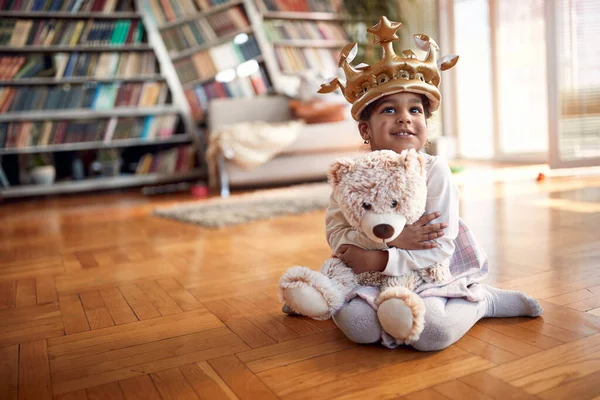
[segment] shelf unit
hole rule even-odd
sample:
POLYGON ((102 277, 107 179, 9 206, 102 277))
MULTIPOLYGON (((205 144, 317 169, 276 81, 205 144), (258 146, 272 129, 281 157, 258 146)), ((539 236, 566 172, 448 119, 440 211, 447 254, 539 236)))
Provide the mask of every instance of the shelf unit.
POLYGON ((103 46, 96 46, 92 47, 84 46, 29 46, 20 48, 16 48, 7 46, 0 46, 0 54, 12 54, 35 53, 39 54, 48 53, 71 53, 76 52, 81 53, 116 52, 114 51, 123 52, 152 52, 153 48, 148 45, 137 45, 113 46, 105 45, 103 46))
MULTIPOLYGON (((90 77, 69 77, 67 78, 34 78, 14 80, 0 80, 0 86, 32 86, 45 85, 68 84, 82 84, 90 81, 90 77)), ((99 83, 131 82, 160 81, 166 81, 163 76, 157 74, 157 75, 126 77, 98 78, 94 78, 94 82, 99 83)))
POLYGON ((154 173, 142 175, 138 175, 98 178, 92 178, 79 181, 60 182, 49 186, 37 185, 22 185, 6 188, 1 193, 2 197, 6 199, 14 198, 71 193, 100 190, 116 189, 144 185, 155 185, 203 178, 206 174, 201 168, 187 173, 165 174, 154 173))
MULTIPOLYGON (((314 3, 308 0, 281 3, 268 0, 255 0, 256 25, 261 27, 263 41, 266 49, 265 54, 270 60, 270 72, 277 92, 291 95, 295 94, 300 84, 300 73, 309 69, 325 78, 340 74, 337 65, 338 52, 350 41, 343 25, 351 19, 345 14, 334 10, 326 11, 322 9, 315 11, 308 11, 314 3), (296 10, 286 9, 277 9, 277 7, 296 7, 296 10)), ((320 2, 317 7, 334 8, 333 2, 320 2)))
POLYGON ((169 59, 183 92, 182 99, 186 100, 197 124, 203 125, 205 121, 205 113, 210 99, 218 97, 250 97, 271 92, 271 82, 269 60, 265 57, 260 35, 260 27, 253 22, 253 5, 250 0, 229 0, 225 2, 184 0, 178 3, 156 0, 145 0, 141 9, 148 23, 161 39, 169 59), (218 75, 223 70, 230 75, 218 75), (243 63, 249 69, 243 72, 244 68, 243 63))
POLYGON ((188 143, 192 141, 190 134, 178 134, 167 138, 158 140, 132 139, 119 139, 106 142, 95 141, 74 143, 53 145, 21 147, 17 148, 0 149, 0 155, 19 154, 27 154, 51 152, 58 152, 75 151, 99 149, 120 148, 146 146, 153 146, 159 144, 169 144, 188 143))
MULTIPOLYGON (((8 77, 0 75, 0 179, 0 198, 8 198, 89 191, 206 178, 206 168, 202 161, 203 141, 199 130, 193 120, 181 86, 162 42, 151 29, 140 10, 140 5, 137 1, 133 11, 97 12, 59 10, 22 11, 0 10, 0 19, 5 25, 15 21, 26 21, 29 25, 26 31, 20 30, 13 23, 14 35, 22 35, 23 46, 4 42, 0 47, 0 60, 43 56, 52 59, 55 68, 59 53, 73 61, 73 69, 63 68, 62 76, 54 77, 57 68, 52 70, 52 76, 8 77), (12 163, 34 154, 104 151, 120 149, 152 153, 165 148, 172 153, 186 154, 188 158, 182 161, 171 158, 169 166, 159 165, 161 173, 143 171, 139 175, 133 173, 60 182, 48 185, 14 184, 15 168, 20 179, 22 167, 12 163), (99 89, 108 86, 115 90, 124 90, 118 95, 126 96, 124 85, 129 85, 134 94, 121 98, 121 103, 131 105, 98 109, 77 96, 77 104, 84 104, 85 108, 58 108, 53 104, 49 106, 48 93, 52 88, 65 87, 67 92, 75 87, 81 89, 90 84, 99 86, 93 101, 104 95, 99 89), (62 131, 59 140, 57 126, 62 123, 65 130, 76 123, 102 127, 103 131, 91 132, 97 139, 91 140, 79 132, 75 142, 65 141, 69 132, 62 131), (147 59, 132 55, 151 53, 154 72, 124 76, 117 74, 122 63, 125 68, 147 67, 147 59), (25 110, 12 102, 19 94, 22 90, 21 97, 40 96, 44 109, 25 110), (101 57, 109 52, 115 64, 110 66, 114 76, 94 76, 101 63, 93 64, 93 57, 101 57), (40 142, 41 135, 24 129, 49 124, 54 142, 40 142), (139 134, 153 133, 149 136, 135 137, 110 136, 122 123, 139 134), (38 39, 44 41, 51 30, 56 29, 56 38, 49 43, 39 44, 38 39), (91 33, 98 26, 109 31, 103 33, 99 27, 94 33, 96 40, 102 33, 104 41, 90 42, 91 33), (8 186, 4 166, 12 168, 13 184, 8 186), (73 39, 73 32, 78 39, 62 45, 61 37, 73 39), (73 74, 73 70, 83 65, 86 73, 73 74), (66 26, 66 32, 59 32, 58 26, 66 26), (188 159, 198 155, 196 163, 188 159), (74 30, 68 31, 70 24, 74 24, 74 30), (2 90, 10 96, 2 96, 2 90)), ((116 96, 111 99, 116 102, 120 100, 116 96)), ((130 165, 136 160, 127 160, 130 165)), ((132 134, 126 130, 124 135, 132 134)))

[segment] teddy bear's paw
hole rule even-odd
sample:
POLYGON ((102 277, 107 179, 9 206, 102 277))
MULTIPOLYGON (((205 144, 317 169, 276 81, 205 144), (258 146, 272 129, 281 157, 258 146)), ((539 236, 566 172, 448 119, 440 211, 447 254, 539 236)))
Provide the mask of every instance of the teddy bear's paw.
POLYGON ((419 270, 420 275, 426 283, 440 283, 447 282, 452 280, 452 275, 450 271, 448 263, 444 262, 445 263, 440 263, 425 269, 419 270))
POLYGON ((418 339, 424 327, 424 320, 425 306, 423 300, 413 292, 403 287, 391 287, 382 292, 379 296, 376 302, 378 306, 378 317, 384 330, 402 344, 410 344, 418 339))
POLYGON ((284 295, 286 302, 293 310, 302 315, 317 319, 329 317, 329 307, 323 295, 316 289, 310 286, 302 286, 300 287, 284 289, 284 295))
POLYGON ((406 304, 403 300, 393 298, 383 302, 378 308, 377 315, 381 325, 385 332, 402 342, 411 334, 413 327, 413 317, 411 309, 406 304))
POLYGON ((279 290, 280 300, 286 303, 295 311, 300 314, 319 320, 324 320, 330 318, 332 314, 342 306, 345 298, 344 293, 335 287, 331 280, 326 276, 319 272, 311 270, 305 267, 295 267, 288 270, 281 278, 279 284, 279 290))

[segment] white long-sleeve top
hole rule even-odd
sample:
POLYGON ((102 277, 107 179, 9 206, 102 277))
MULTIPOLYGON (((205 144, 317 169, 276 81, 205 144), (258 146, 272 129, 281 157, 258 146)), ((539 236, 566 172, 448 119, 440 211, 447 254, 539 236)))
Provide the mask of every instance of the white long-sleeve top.
POLYGON ((384 243, 376 244, 357 229, 351 227, 341 211, 338 203, 332 193, 330 197, 330 203, 326 212, 326 231, 327 241, 335 254, 342 244, 351 244, 369 250, 384 250, 388 252, 388 262, 383 274, 393 276, 400 276, 412 270, 422 269, 450 258, 455 249, 455 240, 459 231, 459 191, 452 179, 451 172, 447 164, 437 157, 424 154, 427 177, 427 197, 425 214, 436 212, 441 214, 434 223, 445 222, 449 225, 444 231, 444 236, 435 240, 439 244, 436 248, 424 250, 406 250, 387 247, 384 243))

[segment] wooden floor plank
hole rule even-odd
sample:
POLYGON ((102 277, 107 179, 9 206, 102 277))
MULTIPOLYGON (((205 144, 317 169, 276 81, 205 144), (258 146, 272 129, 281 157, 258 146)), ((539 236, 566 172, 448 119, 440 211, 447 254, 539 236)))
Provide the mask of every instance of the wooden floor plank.
POLYGON ((0 328, 0 346, 7 346, 13 344, 40 340, 57 337, 61 336, 65 334, 64 326, 62 318, 58 317, 50 317, 50 318, 34 320, 34 321, 7 326, 0 328))
POLYGON ((537 334, 531 331, 509 322, 498 319, 485 319, 480 321, 480 325, 504 335, 528 344, 542 350, 550 349, 562 344, 563 342, 544 335, 537 334))
POLYGON ((600 351, 600 333, 574 342, 567 343, 549 350, 520 359, 497 367, 489 371, 491 375, 509 382, 514 381, 524 376, 527 376, 554 366, 559 366, 590 354, 596 353, 600 351))
POLYGON ((15 344, 10 346, 0 347, 0 400, 16 400, 18 394, 19 350, 19 346, 15 344))
POLYGON ((47 345, 45 340, 37 341, 20 344, 19 361, 19 399, 38 399, 40 400, 52 399, 51 379, 48 361, 47 345))
POLYGON ((80 293, 79 296, 89 325, 91 329, 99 329, 115 325, 115 324, 99 292, 95 291, 96 292, 90 292, 80 293))
POLYGON ((59 298, 60 309, 64 324, 66 334, 69 335, 90 330, 90 328, 78 295, 61 295, 59 298))
POLYGON ((506 382, 491 375, 486 372, 479 372, 458 379, 460 381, 495 400, 504 400, 508 399, 515 400, 533 400, 537 397, 526 392, 507 383, 506 382))
POLYGON ((125 299, 136 315, 139 320, 149 319, 158 317, 161 315, 159 312, 137 285, 132 284, 130 285, 122 286, 119 288, 125 299))
POLYGON ((215 315, 252 348, 256 348, 271 345, 277 342, 246 318, 237 310, 223 300, 216 300, 214 301, 202 302, 208 310, 215 315))
POLYGON ((529 393, 536 394, 556 388, 578 379, 597 373, 600 369, 600 351, 588 353, 584 356, 559 365, 551 366, 535 373, 530 373, 518 379, 512 380, 511 384, 521 388, 529 393))
POLYGON ((88 399, 86 391, 82 389, 83 390, 72 391, 74 392, 65 393, 54 396, 54 400, 86 400, 88 399))
POLYGON ((168 370, 153 373, 151 376, 162 398, 166 400, 191 400, 198 399, 194 391, 185 378, 179 369, 176 368, 168 370))
POLYGON ((524 342, 505 335, 485 327, 481 324, 480 324, 473 327, 467 334, 476 338, 522 357, 540 352, 540 349, 524 342))
POLYGON ((364 383, 363 377, 368 374, 375 375, 374 371, 391 370, 396 370, 399 365, 410 365, 422 363, 427 358, 432 362, 437 360, 440 365, 458 359, 466 359, 472 356, 468 353, 458 348, 452 348, 431 357, 427 354, 409 350, 403 351, 391 351, 378 348, 366 347, 357 347, 330 354, 267 370, 257 374, 277 395, 287 397, 293 393, 298 397, 323 396, 328 396, 335 392, 342 382, 352 381, 361 376, 360 380, 364 383), (319 388, 325 388, 322 393, 319 388))
POLYGON ((227 384, 211 366, 208 362, 205 361, 182 367, 180 369, 183 374, 201 400, 234 400, 238 398, 232 390, 227 384))
POLYGON ((54 393, 63 393, 93 386, 94 385, 118 381, 141 375, 178 367, 196 362, 199 362, 229 354, 233 354, 237 352, 247 350, 248 346, 241 342, 237 342, 218 347, 211 347, 211 348, 175 356, 152 361, 137 365, 135 368, 127 367, 108 371, 98 374, 86 376, 68 381, 60 382, 53 384, 54 393))
POLYGON ((155 281, 143 281, 136 284, 144 293, 160 313, 162 315, 168 315, 178 313, 183 311, 174 300, 167 295, 163 289, 161 289, 155 281))
POLYGON ((598 371, 590 375, 578 379, 572 380, 567 383, 537 394, 537 397, 546 400, 566 400, 590 398, 598 398, 595 396, 600 396, 600 386, 598 383, 600 380, 600 373, 598 371))
POLYGON ((17 281, 5 281, 0 283, 0 308, 15 307, 16 303, 16 293, 17 281))
POLYGON ((146 346, 152 343, 160 343, 166 340, 173 339, 196 333, 208 332, 207 335, 214 335, 214 330, 221 329, 216 332, 229 333, 217 319, 210 315, 205 315, 194 318, 184 319, 168 324, 151 325, 146 328, 140 323, 130 324, 134 326, 123 325, 112 328, 105 328, 104 335, 90 338, 83 336, 77 341, 55 346, 51 339, 49 351, 51 356, 51 366, 54 371, 61 371, 66 369, 101 363, 111 359, 115 355, 107 356, 112 351, 126 352, 134 353, 139 346, 146 346), (121 327, 133 328, 127 330, 117 329, 121 327))
POLYGON ((277 399, 276 395, 233 354, 219 358, 207 361, 213 369, 218 373, 231 389, 240 399, 253 399, 257 398, 264 399, 277 399))
POLYGON ((136 377, 120 381, 119 384, 125 399, 130 400, 142 399, 147 400, 160 400, 161 398, 152 380, 149 375, 142 375, 136 377))
POLYGON ((123 400, 124 398, 119 386, 117 383, 108 383, 106 384, 86 389, 87 396, 89 400, 123 400))
POLYGON ((493 398, 464 383, 459 380, 452 380, 439 385, 433 387, 433 390, 453 400, 473 399, 474 400, 491 400, 493 398))
POLYGON ((424 390, 416 392, 403 396, 396 398, 402 400, 449 400, 449 398, 438 392, 432 389, 424 389, 424 390))
POLYGON ((334 396, 340 399, 361 399, 367 397, 374 397, 384 399, 392 399, 407 394, 425 389, 429 387, 480 371, 495 366, 488 361, 475 356, 470 356, 466 358, 459 358, 446 363, 433 362, 434 356, 429 361, 434 363, 418 361, 409 361, 405 363, 377 370, 361 375, 359 380, 355 377, 343 379, 306 390, 295 392, 286 397, 292 399, 308 399, 321 396, 328 397, 334 396), (424 381, 416 378, 425 372, 428 378, 424 381))
POLYGON ((230 344, 239 343, 239 339, 225 328, 210 330, 137 345, 124 347, 98 354, 93 361, 87 357, 71 360, 69 364, 53 362, 52 366, 53 372, 53 379, 55 383, 82 378, 86 376, 99 375, 107 372, 147 363, 175 356, 187 354, 230 344))
POLYGON ((55 286, 54 279, 52 275, 44 275, 36 277, 36 292, 37 300, 38 304, 42 304, 46 303, 55 302, 58 300, 55 286))
POLYGON ((134 313, 118 288, 112 288, 108 289, 100 290, 100 294, 112 319, 116 325, 119 325, 138 321, 138 320, 134 313))
POLYGON ((21 279, 17 281, 16 298, 16 305, 17 307, 33 305, 37 304, 36 285, 35 279, 21 279))
POLYGON ((516 354, 498 347, 467 334, 460 339, 455 345, 457 347, 467 351, 472 354, 488 360, 495 364, 502 364, 519 359, 520 357, 516 354))
POLYGON ((58 304, 54 303, 55 304, 46 304, 33 306, 14 308, 8 308, 0 309, 0 327, 19 324, 25 322, 45 319, 61 315, 58 304))
POLYGON ((202 304, 190 293, 183 288, 174 278, 163 278, 156 281, 162 290, 164 290, 177 304, 182 310, 187 311, 203 308, 202 304))

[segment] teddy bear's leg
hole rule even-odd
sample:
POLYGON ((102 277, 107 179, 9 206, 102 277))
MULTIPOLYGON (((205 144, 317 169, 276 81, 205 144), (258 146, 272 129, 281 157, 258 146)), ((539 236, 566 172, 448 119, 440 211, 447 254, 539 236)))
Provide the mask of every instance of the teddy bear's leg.
POLYGON ((423 300, 416 294, 410 290, 404 287, 389 287, 382 292, 377 300, 378 307, 377 314, 383 329, 401 343, 408 344, 418 339, 424 327, 425 306, 423 300))
POLYGON ((294 267, 285 272, 279 283, 279 297, 296 312, 314 319, 320 320, 329 319, 343 305, 346 296, 355 285, 355 279, 351 269, 338 259, 329 259, 323 265, 320 273, 305 267, 294 267))

